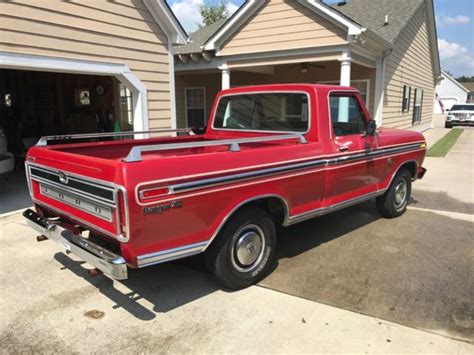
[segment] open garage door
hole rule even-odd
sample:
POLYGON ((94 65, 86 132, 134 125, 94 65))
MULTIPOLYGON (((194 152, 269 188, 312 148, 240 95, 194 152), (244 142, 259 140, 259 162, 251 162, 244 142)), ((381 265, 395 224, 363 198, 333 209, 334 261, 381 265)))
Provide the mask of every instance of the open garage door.
POLYGON ((41 136, 52 135, 110 132, 128 131, 133 130, 133 93, 114 76, 77 74, 7 69, 0 69, 0 126, 4 132, 3 143, 14 158, 13 170, 7 175, 0 171, 3 181, 8 176, 8 181, 0 186, 0 214, 30 206, 30 202, 24 176, 23 166, 28 148, 35 144, 41 136))

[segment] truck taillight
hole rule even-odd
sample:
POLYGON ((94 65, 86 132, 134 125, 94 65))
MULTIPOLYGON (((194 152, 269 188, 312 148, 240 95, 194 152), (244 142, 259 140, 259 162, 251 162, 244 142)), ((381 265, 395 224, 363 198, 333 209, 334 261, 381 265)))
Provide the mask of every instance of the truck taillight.
POLYGON ((119 231, 117 231, 119 234, 125 236, 126 238, 130 237, 127 234, 127 222, 128 224, 127 217, 127 212, 126 214, 127 208, 127 201, 125 201, 126 197, 124 193, 122 193, 124 192, 119 190, 117 194, 118 201, 119 217, 119 231))

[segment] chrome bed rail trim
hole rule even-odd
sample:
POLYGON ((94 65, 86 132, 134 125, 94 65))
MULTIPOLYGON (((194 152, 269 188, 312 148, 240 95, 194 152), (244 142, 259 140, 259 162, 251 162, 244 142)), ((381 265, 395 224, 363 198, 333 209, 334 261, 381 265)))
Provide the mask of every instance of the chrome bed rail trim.
POLYGON ((40 138, 36 144, 36 146, 47 146, 48 141, 61 140, 65 140, 84 139, 93 138, 116 137, 121 137, 135 135, 143 135, 153 133, 185 133, 192 134, 192 128, 184 128, 182 129, 156 129, 145 131, 133 131, 117 132, 95 133, 82 134, 62 135, 44 136, 40 138))
POLYGON ((291 139, 297 139, 302 144, 306 144, 307 142, 306 138, 301 134, 293 133, 295 134, 290 134, 267 136, 242 138, 207 141, 176 143, 152 145, 148 145, 136 146, 132 148, 127 156, 122 160, 125 162, 138 162, 142 160, 142 152, 160 151, 178 149, 192 148, 228 145, 230 151, 235 152, 240 151, 240 144, 267 142, 291 139))

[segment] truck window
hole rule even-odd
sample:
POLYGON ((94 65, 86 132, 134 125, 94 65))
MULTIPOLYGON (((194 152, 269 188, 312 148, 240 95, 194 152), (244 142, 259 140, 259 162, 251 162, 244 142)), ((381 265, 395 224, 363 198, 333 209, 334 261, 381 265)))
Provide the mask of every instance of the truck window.
POLYGON ((330 106, 330 112, 333 129, 335 136, 343 136, 364 133, 366 128, 366 120, 363 112, 356 97, 352 95, 331 94, 329 102, 330 106))
POLYGON ((309 124, 308 95, 301 93, 258 93, 254 94, 245 94, 224 96, 220 98, 214 119, 213 128, 218 129, 256 131, 289 132, 307 132, 309 128, 309 124))

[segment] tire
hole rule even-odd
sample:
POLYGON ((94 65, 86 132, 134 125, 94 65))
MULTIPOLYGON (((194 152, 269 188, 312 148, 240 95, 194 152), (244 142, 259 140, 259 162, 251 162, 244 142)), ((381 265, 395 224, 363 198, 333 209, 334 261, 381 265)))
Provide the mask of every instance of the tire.
POLYGON ((217 281, 229 289, 236 290, 245 288, 259 281, 269 274, 274 264, 276 244, 276 230, 272 218, 263 209, 251 207, 237 212, 224 226, 206 252, 205 257, 207 268, 217 281))
POLYGON ((445 124, 445 128, 452 128, 452 124, 446 121, 445 124))
POLYGON ((403 168, 399 170, 387 191, 381 196, 376 198, 376 206, 379 213, 386 218, 394 218, 400 216, 405 213, 411 193, 411 187, 412 177, 410 172, 407 169, 403 168))

